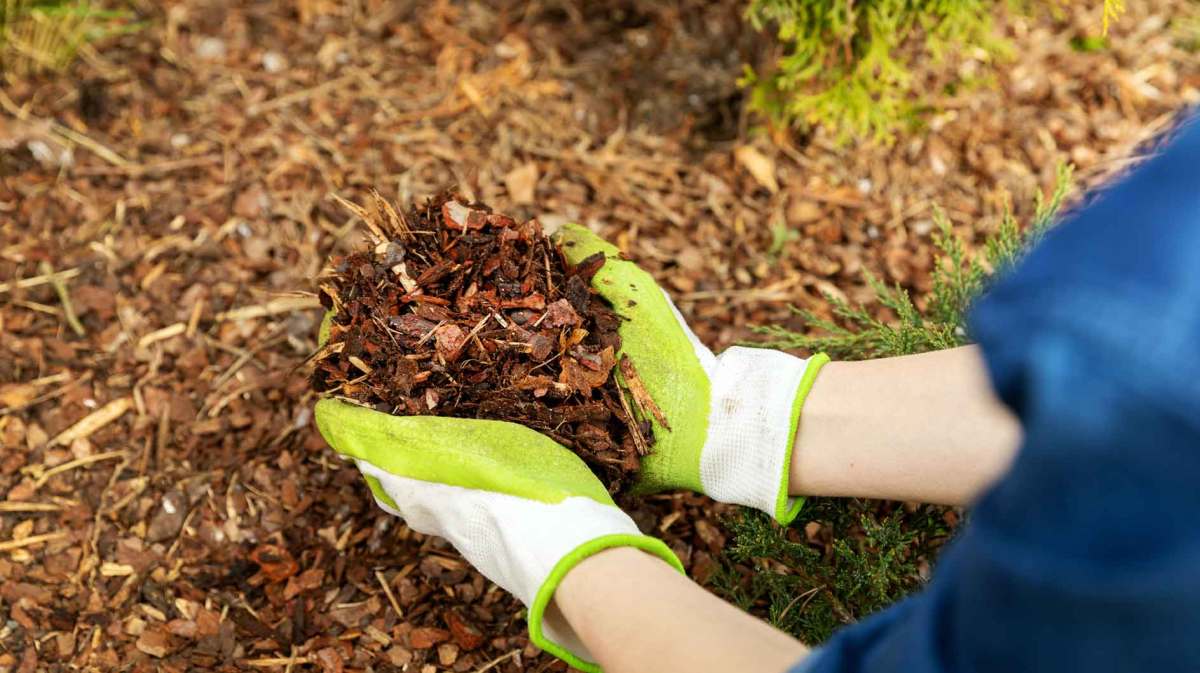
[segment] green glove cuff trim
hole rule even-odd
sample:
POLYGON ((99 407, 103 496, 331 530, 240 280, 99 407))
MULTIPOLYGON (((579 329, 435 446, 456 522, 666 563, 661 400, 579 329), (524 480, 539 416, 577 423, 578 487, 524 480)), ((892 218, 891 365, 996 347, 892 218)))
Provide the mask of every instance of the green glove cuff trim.
POLYGON ((825 354, 819 353, 812 356, 798 385, 790 419, 790 433, 787 435, 790 439, 785 452, 779 492, 777 498, 775 510, 775 518, 781 525, 788 525, 797 517, 804 503, 804 497, 789 498, 789 477, 795 439, 800 420, 802 406, 814 383, 819 372, 831 359, 825 354))
POLYGON ((565 575, 581 561, 605 549, 628 546, 633 547, 662 559, 682 574, 687 574, 678 558, 662 540, 650 536, 627 534, 614 534, 595 538, 575 548, 556 563, 539 589, 529 609, 528 626, 531 640, 537 646, 585 673, 600 673, 601 669, 597 664, 585 661, 578 656, 546 638, 542 629, 544 614, 555 592, 565 575))
POLYGON ((340 455, 367 462, 388 473, 419 480, 511 495, 552 505, 572 496, 586 497, 604 505, 615 506, 611 497, 597 478, 580 458, 544 435, 516 424, 489 420, 428 416, 399 417, 332 399, 321 399, 315 406, 315 420, 320 433, 340 455))
POLYGON ((399 507, 385 490, 377 478, 373 476, 364 474, 363 477, 374 497, 379 501, 393 510, 399 511, 399 507))
POLYGON ((661 409, 672 429, 668 430, 652 419, 655 442, 649 455, 644 457, 634 494, 642 494, 677 488, 703 492, 700 474, 700 454, 706 440, 711 394, 709 379, 688 336, 665 295, 652 276, 632 262, 621 258, 618 249, 579 224, 566 224, 557 235, 565 256, 572 265, 596 253, 606 254, 606 262, 593 276, 592 285, 623 319, 619 331, 622 341, 621 353, 630 357, 649 395, 661 409))

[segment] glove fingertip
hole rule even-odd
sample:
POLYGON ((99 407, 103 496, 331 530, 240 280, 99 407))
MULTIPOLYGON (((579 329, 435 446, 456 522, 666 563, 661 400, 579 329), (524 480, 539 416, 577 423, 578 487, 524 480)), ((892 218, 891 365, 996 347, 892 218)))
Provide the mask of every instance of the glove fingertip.
POLYGON ((576 264, 599 251, 607 256, 614 257, 619 255, 619 250, 614 246, 587 228, 577 223, 568 223, 563 225, 554 238, 561 247, 564 255, 571 264, 576 264))
POLYGON ((334 315, 334 311, 330 310, 325 312, 318 330, 318 347, 322 347, 327 343, 329 338, 334 315))

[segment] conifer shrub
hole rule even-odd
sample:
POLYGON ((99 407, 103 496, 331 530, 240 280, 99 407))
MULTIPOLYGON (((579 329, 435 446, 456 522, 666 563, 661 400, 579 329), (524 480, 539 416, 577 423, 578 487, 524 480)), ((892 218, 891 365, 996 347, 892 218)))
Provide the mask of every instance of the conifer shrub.
POLYGON ((131 23, 131 12, 115 9, 107 9, 86 0, 0 0, 0 72, 25 73, 62 70, 74 60, 78 51, 84 44, 124 31, 134 30, 138 27, 131 23))
MULTIPOLYGON (((825 641, 835 629, 884 608, 922 585, 941 546, 946 542, 963 513, 956 509, 930 505, 908 506, 893 502, 834 498, 809 498, 796 521, 782 528, 765 515, 746 509, 727 522, 733 536, 709 584, 720 594, 812 646, 825 641)), ((867 275, 878 302, 896 316, 891 322, 877 319, 869 309, 829 296, 835 318, 827 319, 799 309, 807 328, 802 333, 772 326, 761 329, 770 347, 825 352, 835 359, 858 360, 912 354, 969 344, 965 318, 972 301, 983 291, 991 275, 1011 266, 1054 222, 1072 181, 1069 165, 1059 169, 1055 190, 1047 197, 1039 195, 1032 219, 1023 227, 1011 213, 1005 213, 997 230, 973 254, 953 232, 947 219, 939 212, 933 287, 925 312, 919 311, 907 291, 867 275)))
MULTIPOLYGON (((841 143, 855 138, 891 142, 897 129, 929 103, 922 98, 931 92, 919 90, 923 82, 912 75, 915 63, 929 60, 945 66, 948 56, 968 54, 985 62, 1007 56, 1012 47, 994 30, 995 11, 1031 11, 1043 8, 1058 14, 1066 6, 1059 0, 751 0, 744 16, 757 31, 773 31, 781 52, 776 62, 759 71, 747 66, 741 82, 749 91, 749 107, 767 118, 777 128, 823 126, 841 143)), ((1124 0, 1103 0, 1102 30, 1106 35, 1109 25, 1125 10, 1124 0)))

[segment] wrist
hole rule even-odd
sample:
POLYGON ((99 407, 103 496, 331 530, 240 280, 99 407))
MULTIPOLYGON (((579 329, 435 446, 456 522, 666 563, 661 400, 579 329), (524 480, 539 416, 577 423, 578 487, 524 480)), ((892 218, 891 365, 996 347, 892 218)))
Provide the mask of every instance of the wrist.
POLYGON ((639 587, 647 583, 660 587, 675 580, 687 581, 680 568, 668 560, 635 547, 619 546, 600 551, 582 560, 566 573, 554 594, 553 600, 546 610, 544 619, 560 625, 560 630, 569 631, 576 640, 578 646, 592 656, 592 651, 586 644, 597 645, 612 637, 612 620, 623 621, 634 618, 644 607, 640 602, 646 595, 639 587))
POLYGON ((622 578, 645 572, 648 567, 666 566, 675 570, 674 564, 658 556, 634 547, 619 546, 602 550, 580 561, 564 575, 553 598, 553 602, 567 615, 578 614, 585 610, 592 602, 596 588, 608 586, 622 578))
POLYGON ((806 359, 769 349, 732 347, 719 356, 713 373, 708 435, 701 454, 700 471, 705 493, 716 500, 753 507, 769 514, 781 523, 789 523, 798 513, 802 500, 788 497, 788 482, 793 444, 804 401, 827 357, 822 353, 806 359))
POLYGON ((660 539, 635 532, 608 535, 590 540, 564 555, 549 572, 529 605, 528 621, 530 636, 533 643, 581 671, 599 673, 599 668, 578 633, 577 623, 585 606, 595 602, 587 594, 598 589, 604 591, 617 579, 612 576, 613 564, 635 573, 640 563, 658 567, 665 566, 681 574, 685 572, 678 558, 660 539))

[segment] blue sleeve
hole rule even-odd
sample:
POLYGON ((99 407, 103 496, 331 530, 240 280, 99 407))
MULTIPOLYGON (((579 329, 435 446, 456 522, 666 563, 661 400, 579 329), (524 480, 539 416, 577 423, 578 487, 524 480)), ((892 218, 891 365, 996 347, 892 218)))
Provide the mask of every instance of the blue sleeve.
POLYGON ((1026 438, 1011 470, 979 500, 963 533, 945 553, 926 590, 861 623, 842 630, 796 671, 874 673, 1200 671, 1200 124, 1191 123, 1162 154, 1057 228, 981 300, 972 315, 973 335, 982 346, 996 392, 1021 420, 1026 438))

